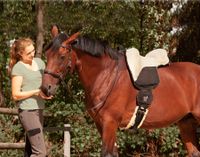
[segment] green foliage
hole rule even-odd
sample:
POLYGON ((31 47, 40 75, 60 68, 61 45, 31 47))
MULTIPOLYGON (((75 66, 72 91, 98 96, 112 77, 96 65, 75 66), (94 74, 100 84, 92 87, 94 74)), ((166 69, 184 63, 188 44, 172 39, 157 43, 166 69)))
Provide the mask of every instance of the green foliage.
POLYGON ((134 155, 140 154, 143 156, 147 155, 148 156, 164 156, 162 155, 174 157, 175 156, 184 156, 186 155, 186 151, 185 151, 182 143, 179 136, 179 132, 177 128, 178 127, 173 126, 171 127, 166 128, 151 130, 147 131, 147 130, 140 129, 137 131, 130 130, 123 132, 118 132, 118 143, 117 143, 120 149, 120 156, 125 157, 130 156, 130 157, 134 155))
MULTIPOLYGON (((109 42, 114 47, 122 44, 125 48, 134 47, 139 48, 143 55, 152 49, 160 47, 168 49, 170 42, 170 36, 169 32, 171 15, 169 13, 171 2, 164 3, 156 1, 145 1, 145 3, 140 3, 137 1, 126 0, 126 1, 69 1, 45 1, 45 13, 44 17, 45 31, 45 45, 50 42, 50 28, 52 24, 58 24, 62 30, 70 35, 78 31, 85 35, 98 39, 105 40, 109 42)), ((84 92, 76 74, 73 78, 69 75, 66 79, 67 86, 60 86, 54 99, 47 102, 46 113, 52 116, 45 118, 45 126, 57 126, 63 127, 64 124, 71 124, 71 156, 87 156, 94 157, 99 156, 101 148, 101 140, 93 121, 86 111, 84 103, 84 92)), ((36 11, 35 9, 36 1, 0 1, 0 49, 0 71, 1 89, 5 98, 6 107, 16 107, 16 105, 11 99, 10 79, 6 72, 6 68, 9 57, 9 50, 8 41, 12 39, 24 36, 28 36, 35 40, 37 31, 36 28, 36 11)), ((120 156, 127 157, 137 154, 153 156, 185 156, 185 151, 179 137, 179 133, 176 127, 171 127, 164 129, 157 129, 153 131, 146 131, 141 129, 137 132, 129 131, 120 131, 117 133, 120 156)), ((10 116, 0 115, 0 141, 5 142, 16 142, 23 141, 24 133, 18 120, 10 116)), ((63 153, 63 131, 51 133, 45 133, 48 147, 49 156, 61 156, 63 153)), ((0 157, 10 157, 23 154, 22 150, 0 150, 0 157)), ((199 5, 192 5, 192 8, 199 5)))
POLYGON ((188 3, 182 4, 179 0, 179 5, 182 5, 182 8, 177 11, 174 16, 177 16, 178 22, 177 26, 178 28, 182 28, 182 31, 176 34, 179 40, 177 47, 177 51, 178 51, 176 56, 174 56, 174 59, 181 61, 188 61, 198 63, 200 63, 200 43, 199 45, 200 39, 200 26, 199 28, 200 22, 200 12, 199 14, 200 6, 200 2, 198 1, 188 1, 188 3))
POLYGON ((108 41, 111 44, 120 44, 126 47, 130 47, 133 45, 138 45, 138 41, 133 39, 136 39, 137 33, 138 28, 139 30, 139 22, 138 15, 137 11, 139 6, 137 2, 131 2, 127 3, 126 1, 116 1, 118 2, 106 1, 101 2, 99 1, 85 1, 87 2, 79 1, 71 2, 67 0, 65 3, 59 2, 60 3, 54 2, 47 2, 48 4, 51 3, 51 5, 47 5, 46 10, 46 14, 50 15, 46 19, 46 23, 49 31, 49 26, 53 24, 59 24, 59 26, 69 34, 75 33, 77 31, 81 31, 82 34, 90 36, 90 37, 108 41), (61 16, 54 16, 58 14, 61 16), (55 7, 57 8, 55 11, 55 7))
MULTIPOLYGON (((73 80, 69 77, 70 78, 66 78, 67 85, 67 89, 62 87, 61 85, 59 89, 58 88, 57 94, 53 100, 48 102, 47 107, 48 105, 48 114, 52 114, 53 118, 48 118, 50 119, 45 120, 46 125, 51 126, 51 125, 61 127, 65 124, 70 124, 71 126, 71 138, 72 136, 71 142, 72 146, 71 149, 72 155, 81 156, 87 155, 90 156, 99 156, 96 154, 99 154, 100 150, 100 138, 95 126, 93 122, 89 116, 87 112, 85 112, 85 106, 83 102, 84 100, 84 94, 82 88, 80 88, 80 84, 77 79, 79 78, 76 75, 73 80), (61 94, 63 93, 64 91, 66 95, 61 94), (98 143, 97 145, 97 141, 99 141, 98 143)), ((58 132, 60 133, 49 133, 47 138, 53 141, 53 145, 57 143, 61 143, 60 144, 59 146, 62 151, 63 136, 63 132, 58 132)))
MULTIPOLYGON (((20 124, 19 124, 16 116, 10 116, 0 115, 0 141, 3 142, 9 142, 11 143, 20 142, 20 137, 24 136, 23 135, 22 129, 20 124)), ((22 150, 0 150, 0 157, 16 157, 16 153, 17 154, 20 156, 22 156, 23 153, 22 150)))
POLYGON ((142 4, 142 6, 140 10, 141 14, 141 17, 143 21, 141 24, 142 26, 142 28, 140 32, 140 36, 142 36, 140 44, 140 50, 144 55, 148 52, 156 48, 163 48, 169 51, 170 34, 169 30, 171 29, 170 21, 171 19, 169 11, 169 4, 170 6, 171 2, 159 2, 159 3, 156 1, 147 1, 146 3, 142 4))
POLYGON ((175 152, 178 156, 182 156, 187 155, 184 153, 186 153, 184 149, 183 151, 183 145, 181 141, 180 140, 180 136, 179 132, 176 127, 170 127, 166 129, 162 129, 161 136, 160 140, 161 140, 162 145, 159 152, 163 154, 169 154, 169 156, 173 156, 175 152), (171 153, 172 152, 174 153, 171 153))
POLYGON ((36 33, 36 21, 35 2, 33 1, 17 1, 19 2, 13 1, 3 1, 3 7, 4 9, 1 15, 1 22, 0 20, 1 26, 1 32, 3 32, 3 36, 4 35, 10 38, 7 39, 19 38, 17 37, 24 36, 34 36, 36 33), (12 20, 9 18, 7 17, 11 17, 12 19, 12 20))
POLYGON ((0 149, 0 157, 16 157, 16 153, 17 155, 18 156, 20 157, 23 156, 23 151, 21 150, 6 150, 2 149, 1 151, 0 149))
POLYGON ((6 69, 9 57, 9 40, 15 39, 19 37, 30 37, 34 39, 36 35, 36 23, 35 2, 33 1, 25 1, 27 2, 21 1, 1 1, 1 5, 3 9, 1 10, 0 19, 0 31, 1 37, 0 35, 0 40, 1 46, 0 44, 1 49, 0 54, 0 75, 1 83, 2 91, 6 99, 5 102, 8 106, 12 106, 12 103, 10 103, 10 92, 11 94, 10 87, 10 80, 7 74, 7 73, 6 69))

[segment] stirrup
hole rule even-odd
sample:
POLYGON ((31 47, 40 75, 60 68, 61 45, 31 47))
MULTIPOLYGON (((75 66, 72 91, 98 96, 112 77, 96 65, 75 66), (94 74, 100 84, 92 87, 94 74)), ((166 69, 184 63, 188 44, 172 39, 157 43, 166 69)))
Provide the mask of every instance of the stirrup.
POLYGON ((145 119, 148 112, 148 109, 145 108, 141 106, 140 105, 137 109, 136 114, 135 122, 133 126, 130 128, 136 129, 140 128, 143 123, 144 119, 145 119))

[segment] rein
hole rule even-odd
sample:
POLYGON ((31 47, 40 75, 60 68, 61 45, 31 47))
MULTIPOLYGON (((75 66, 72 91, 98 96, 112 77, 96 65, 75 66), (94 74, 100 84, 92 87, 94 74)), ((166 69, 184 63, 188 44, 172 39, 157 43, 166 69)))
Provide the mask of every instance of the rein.
POLYGON ((102 101, 93 107, 86 109, 89 111, 91 111, 94 116, 92 117, 95 119, 97 115, 104 105, 108 97, 115 85, 117 81, 117 78, 119 77, 117 77, 119 73, 119 62, 117 59, 115 66, 117 66, 117 69, 115 70, 116 72, 116 74, 111 86, 111 87, 108 91, 106 95, 102 101))

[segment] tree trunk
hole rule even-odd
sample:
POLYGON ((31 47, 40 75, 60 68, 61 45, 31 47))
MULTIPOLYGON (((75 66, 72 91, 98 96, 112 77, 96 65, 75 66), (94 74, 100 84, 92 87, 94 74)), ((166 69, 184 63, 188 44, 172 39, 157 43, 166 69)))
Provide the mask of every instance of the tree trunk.
POLYGON ((3 69, 0 69, 1 73, 0 71, 0 82, 1 80, 0 87, 0 107, 3 107, 4 105, 4 97, 2 88, 3 84, 2 86, 3 83, 2 83, 4 79, 3 78, 3 74, 2 73, 3 69))
MULTIPOLYGON (((4 97, 1 91, 0 90, 0 107, 4 106, 4 97)), ((1 87, 0 89, 1 90, 1 87)))
POLYGON ((43 49, 44 39, 43 32, 44 34, 43 21, 43 17, 44 5, 44 1, 42 0, 37 0, 37 7, 36 5, 37 9, 37 28, 38 30, 36 44, 36 57, 40 57, 41 59, 43 49))

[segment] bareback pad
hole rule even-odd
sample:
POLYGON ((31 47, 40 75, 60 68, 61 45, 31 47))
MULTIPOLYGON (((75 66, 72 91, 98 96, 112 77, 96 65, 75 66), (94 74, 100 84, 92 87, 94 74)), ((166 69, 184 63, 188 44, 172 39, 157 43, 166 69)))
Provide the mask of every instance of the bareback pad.
POLYGON ((140 127, 142 124, 148 112, 148 108, 151 103, 153 100, 152 89, 156 88, 156 87, 159 83, 159 76, 157 70, 157 68, 161 65, 165 65, 169 63, 168 53, 166 50, 162 49, 156 49, 152 51, 151 51, 144 57, 140 55, 138 50, 135 48, 131 48, 126 51, 126 55, 127 63, 129 68, 130 74, 134 82, 133 83, 134 87, 138 90, 138 93, 136 97, 136 107, 132 117, 129 123, 125 128, 125 129, 132 128, 136 129, 140 127))

